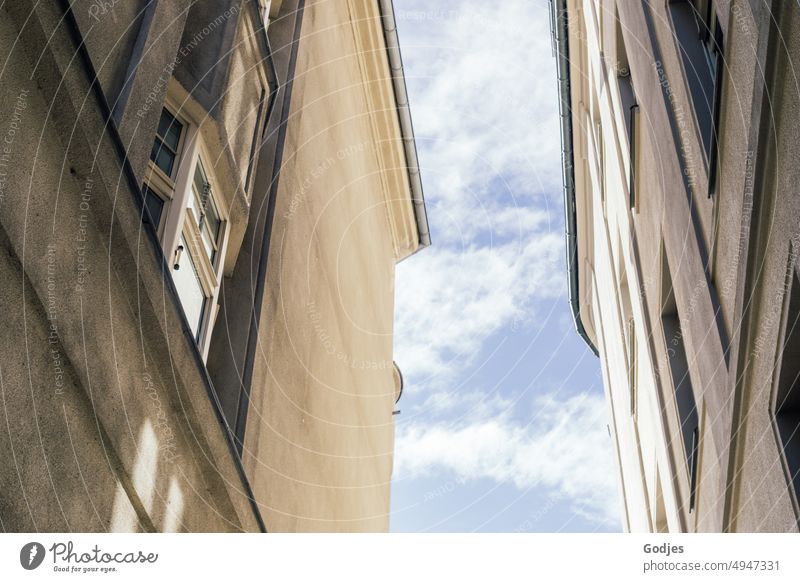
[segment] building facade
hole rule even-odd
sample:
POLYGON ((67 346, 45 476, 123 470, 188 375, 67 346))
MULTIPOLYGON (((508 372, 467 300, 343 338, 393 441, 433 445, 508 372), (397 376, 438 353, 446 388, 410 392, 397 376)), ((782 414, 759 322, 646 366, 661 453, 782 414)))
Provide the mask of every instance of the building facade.
POLYGON ((394 266, 430 243, 391 0, 60 1, 43 3, 20 1, 0 6, 0 45, 3 49, 0 172, 0 224, 3 318, 0 327, 0 373, 4 418, 0 436, 0 526, 7 531, 387 531, 394 436, 393 408, 402 390, 402 375, 393 361, 394 266))
POLYGON ((792 65, 800 56, 800 8, 796 2, 731 0, 663 0, 651 3, 610 0, 553 0, 553 30, 559 70, 570 293, 577 330, 600 357, 609 408, 611 434, 617 456, 625 527, 628 531, 675 532, 798 531, 800 484, 800 273, 797 262, 800 239, 800 183, 797 160, 800 152, 800 93, 792 65))

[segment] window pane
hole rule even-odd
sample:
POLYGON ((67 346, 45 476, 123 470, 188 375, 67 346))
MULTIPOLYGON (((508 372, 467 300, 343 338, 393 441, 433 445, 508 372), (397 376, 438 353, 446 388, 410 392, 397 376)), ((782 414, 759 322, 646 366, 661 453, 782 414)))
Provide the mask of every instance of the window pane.
POLYGON ((632 130, 633 108, 636 104, 636 98, 630 73, 624 77, 619 77, 619 88, 621 101, 622 111, 626 124, 626 129, 629 140, 629 144, 632 150, 634 144, 630 140, 632 136, 632 130))
POLYGON ((212 266, 215 266, 214 261, 216 256, 216 252, 214 244, 210 236, 208 228, 204 228, 201 234, 202 241, 212 266))
POLYGON ((207 181, 207 177, 201 160, 199 158, 195 169, 194 180, 194 185, 197 194, 200 200, 202 200, 202 195, 204 191, 207 181))
POLYGON ((156 138, 151 153, 151 159, 167 176, 171 176, 174 163, 175 155, 164 146, 159 138, 156 138))
POLYGON ((206 189, 206 184, 205 175, 201 167, 199 160, 196 166, 192 184, 192 189, 193 195, 189 197, 188 205, 193 211, 199 225, 202 215, 202 209, 204 193, 206 189))
POLYGON ((208 230, 211 234, 211 238, 216 242, 218 239, 222 222, 213 200, 209 200, 206 206, 205 221, 204 225, 206 230, 208 230))
POLYGON ((775 410, 778 431, 790 479, 798 497, 800 497, 800 277, 795 269, 793 275, 789 298, 788 310, 780 369, 775 401, 775 410))
POLYGON ((198 159, 192 186, 193 194, 190 198, 188 205, 192 210, 198 222, 198 227, 201 233, 202 243, 213 266, 217 251, 217 246, 222 228, 222 221, 217 210, 202 162, 198 159))
POLYGON ((144 202, 152 220, 153 225, 157 229, 160 224, 161 217, 164 206, 164 202, 162 198, 151 189, 145 185, 143 189, 145 200, 144 202))
POLYGON ((216 254, 217 246, 219 243, 220 237, 220 233, 222 229, 222 223, 215 205, 213 199, 210 199, 207 204, 202 232, 208 253, 213 265, 216 254))
POLYGON ((175 284, 185 313, 195 338, 199 336, 201 322, 204 310, 205 298, 202 287, 195 268, 194 262, 185 240, 182 236, 180 243, 184 248, 180 262, 180 269, 172 271, 175 284))
POLYGON ((669 5, 688 84, 693 105, 698 122, 704 148, 708 153, 710 146, 711 124, 715 79, 706 57, 706 49, 700 35, 701 31, 698 25, 698 16, 692 3, 686 0, 674 0, 669 5))
POLYGON ((173 152, 177 152, 177 149, 182 129, 182 124, 175 119, 165 108, 162 112, 158 129, 158 134, 173 152))
POLYGON ((699 436, 699 418, 687 356, 684 333, 681 327, 680 317, 674 291, 670 266, 665 252, 662 256, 662 326, 674 391, 675 400, 685 453, 690 484, 689 511, 693 511, 696 491, 699 436))

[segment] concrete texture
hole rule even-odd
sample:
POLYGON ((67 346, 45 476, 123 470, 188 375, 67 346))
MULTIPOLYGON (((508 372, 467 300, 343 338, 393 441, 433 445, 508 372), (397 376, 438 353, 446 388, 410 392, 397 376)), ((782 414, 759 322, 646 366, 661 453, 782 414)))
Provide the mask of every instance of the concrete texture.
POLYGON ((796 84, 785 72, 800 55, 798 9, 796 3, 713 2, 726 38, 717 191, 709 197, 709 160, 702 146, 668 5, 591 0, 569 3, 572 95, 579 233, 581 313, 600 352, 618 458, 627 529, 639 531, 798 531, 798 508, 784 469, 771 402, 784 337, 780 322, 786 315, 784 290, 791 243, 800 233, 796 174, 798 99, 796 84), (677 342, 684 344, 699 420, 699 463, 694 506, 669 361, 677 342), (616 76, 624 45, 639 110, 634 149, 636 205, 630 208, 629 176, 631 156, 616 76), (668 265, 682 330, 677 338, 667 337, 660 321, 670 294, 663 265, 668 265))

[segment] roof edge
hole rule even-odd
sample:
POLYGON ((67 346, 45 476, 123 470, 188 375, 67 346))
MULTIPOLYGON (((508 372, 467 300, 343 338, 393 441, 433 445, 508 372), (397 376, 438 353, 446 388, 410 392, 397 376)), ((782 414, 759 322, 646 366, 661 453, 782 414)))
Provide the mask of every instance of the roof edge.
POLYGON ((413 126, 410 111, 406 84, 393 4, 393 0, 378 0, 379 8, 392 81, 406 162, 409 181, 411 189, 412 201, 419 242, 419 246, 415 252, 431 245, 430 234, 413 126))
POLYGON ((571 88, 570 71, 569 26, 567 0, 551 0, 551 20, 557 69, 562 148, 562 168, 563 174, 566 235, 566 246, 569 288, 569 300, 576 330, 595 355, 599 355, 598 349, 589 337, 582 320, 580 303, 576 202, 575 204, 575 187, 571 88))

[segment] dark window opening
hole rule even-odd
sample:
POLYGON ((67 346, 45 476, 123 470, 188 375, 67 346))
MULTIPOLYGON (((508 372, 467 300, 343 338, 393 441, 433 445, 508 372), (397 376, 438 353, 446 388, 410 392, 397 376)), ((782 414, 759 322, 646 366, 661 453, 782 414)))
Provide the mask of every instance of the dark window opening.
POLYGON ((627 323, 627 333, 629 361, 628 364, 628 378, 630 390, 630 412, 631 416, 635 416, 637 407, 637 393, 636 389, 637 381, 637 361, 635 327, 634 319, 631 316, 627 323))
POLYGON ((710 138, 709 167, 709 197, 715 193, 717 182, 717 173, 720 121, 721 97, 723 82, 722 78, 724 70, 724 42, 722 30, 715 14, 714 17, 714 32, 708 36, 710 40, 706 42, 707 52, 712 59, 715 79, 714 84, 714 93, 711 134, 710 138))
POLYGON ((616 68, 622 113, 625 120, 630 155, 629 166, 629 204, 632 209, 636 206, 635 183, 636 149, 636 119, 639 108, 637 103, 628 56, 622 32, 622 27, 617 12, 616 25, 616 53, 617 59, 616 68))
POLYGON ((144 185, 142 189, 144 196, 144 206, 148 212, 142 218, 146 220, 149 218, 152 222, 154 228, 158 230, 161 222, 161 218, 165 203, 163 199, 148 186, 144 185))
POLYGON ((636 177, 638 157, 637 122, 639 110, 639 105, 634 103, 628 110, 628 121, 630 152, 629 185, 629 205, 631 209, 636 209, 637 205, 637 200, 636 177))
POLYGON ((692 106, 697 120, 702 144, 709 162, 709 196, 713 193, 716 187, 717 174, 716 169, 718 154, 718 133, 724 60, 724 40, 722 30, 710 0, 705 4, 705 10, 701 10, 697 3, 689 0, 672 0, 669 5, 675 36, 683 63, 692 106))
POLYGON ((690 482, 690 491, 689 510, 693 511, 695 504, 699 443, 699 424, 697 407, 686 355, 685 340, 681 326, 679 313, 674 293, 669 265, 665 255, 662 262, 662 324, 668 359, 673 385, 683 444, 690 482))
POLYGON ((788 472, 788 479, 795 493, 795 498, 800 499, 800 281, 797 270, 793 268, 785 335, 781 358, 780 370, 775 398, 775 418, 777 431, 788 472))
POLYGON ((262 123, 263 111, 266 100, 266 91, 262 88, 257 109, 253 134, 245 181, 245 189, 249 191, 251 184, 251 179, 256 161, 259 151, 259 141, 260 127, 262 123))
POLYGON ((163 109, 152 149, 150 158, 167 176, 172 177, 175 162, 183 126, 167 109, 163 109))

